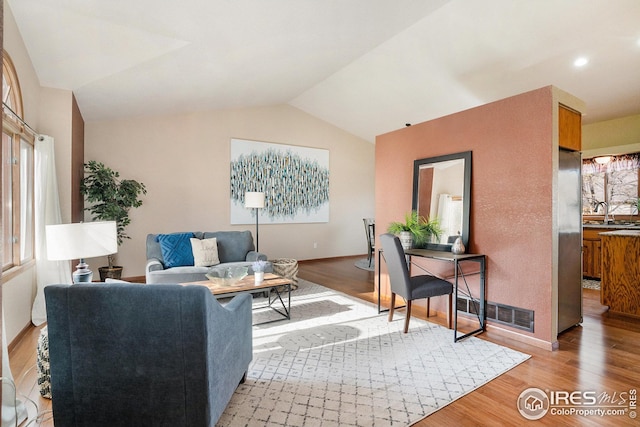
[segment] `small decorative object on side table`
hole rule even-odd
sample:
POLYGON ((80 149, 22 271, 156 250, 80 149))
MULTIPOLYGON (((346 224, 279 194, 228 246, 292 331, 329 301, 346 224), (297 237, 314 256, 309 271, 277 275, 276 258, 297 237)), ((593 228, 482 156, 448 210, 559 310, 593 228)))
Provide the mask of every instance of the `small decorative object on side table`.
POLYGON ((254 274, 255 282, 257 285, 262 283, 264 279, 264 271, 267 265, 267 262, 263 260, 260 260, 253 262, 252 267, 254 274))
POLYGON ((458 236, 452 245, 451 250, 452 253, 457 255, 462 254, 464 254, 466 249, 462 241, 462 237, 458 236))

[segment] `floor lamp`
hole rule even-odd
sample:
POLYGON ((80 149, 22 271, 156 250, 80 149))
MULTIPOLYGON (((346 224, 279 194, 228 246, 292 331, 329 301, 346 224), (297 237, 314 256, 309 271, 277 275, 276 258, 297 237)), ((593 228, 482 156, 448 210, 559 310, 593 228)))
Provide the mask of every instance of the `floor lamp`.
POLYGON ((68 260, 79 259, 79 263, 72 275, 74 283, 87 283, 92 281, 93 273, 85 262, 85 258, 89 258, 108 255, 116 253, 118 248, 116 222, 111 220, 104 222, 94 222, 50 225, 46 225, 47 256, 49 260, 68 260))
POLYGON ((259 233, 258 226, 259 228, 259 223, 258 219, 259 215, 258 209, 264 208, 265 202, 265 194, 262 192, 245 192, 245 208, 251 208, 255 209, 256 221, 256 252, 259 252, 259 233))

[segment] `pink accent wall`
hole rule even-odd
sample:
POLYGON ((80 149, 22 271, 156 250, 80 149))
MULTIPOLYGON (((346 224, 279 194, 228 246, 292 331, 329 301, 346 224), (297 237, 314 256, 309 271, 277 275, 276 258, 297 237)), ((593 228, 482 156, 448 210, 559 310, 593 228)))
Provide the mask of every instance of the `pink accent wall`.
MULTIPOLYGON (((540 89, 378 136, 376 140, 376 221, 378 234, 384 233, 390 222, 404 219, 405 213, 411 210, 412 196, 413 162, 417 159, 472 150, 472 172, 470 238, 467 252, 482 253, 487 256, 487 300, 535 311, 535 330, 533 334, 501 325, 500 327, 550 343, 556 341, 552 328, 553 251, 553 155, 558 148, 554 138, 554 110, 553 87, 545 87, 540 89)), ((435 298, 432 304, 438 311, 445 312, 444 298, 435 298)), ((382 296, 389 295, 383 275, 382 296)), ((472 287, 477 288, 477 276, 472 281, 472 287)))

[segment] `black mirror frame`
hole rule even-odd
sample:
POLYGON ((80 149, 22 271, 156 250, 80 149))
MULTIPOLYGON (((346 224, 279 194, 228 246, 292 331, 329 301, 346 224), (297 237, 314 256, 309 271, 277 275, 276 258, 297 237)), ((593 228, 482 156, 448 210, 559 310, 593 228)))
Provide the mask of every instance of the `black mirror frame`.
MULTIPOLYGON (((464 159, 464 178, 463 201, 462 241, 466 248, 468 248, 469 237, 470 233, 470 216, 471 194, 471 173, 472 151, 466 151, 452 154, 414 160, 413 194, 412 205, 412 210, 417 210, 419 177, 419 170, 422 165, 459 159, 464 159)), ((450 251, 452 244, 447 244, 428 243, 422 246, 425 249, 444 251, 450 251)))

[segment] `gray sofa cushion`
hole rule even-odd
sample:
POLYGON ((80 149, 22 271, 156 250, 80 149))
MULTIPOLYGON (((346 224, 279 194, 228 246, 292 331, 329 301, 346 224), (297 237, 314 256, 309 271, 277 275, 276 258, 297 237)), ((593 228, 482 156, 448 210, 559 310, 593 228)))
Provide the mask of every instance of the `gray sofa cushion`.
POLYGON ((175 267, 167 269, 158 270, 146 275, 150 277, 147 280, 148 283, 156 284, 163 283, 186 283, 207 280, 206 275, 210 270, 210 267, 197 267, 193 266, 189 267, 186 266, 182 267, 175 267))
POLYGON ((246 261, 247 253, 255 250, 251 232, 247 231, 238 232, 236 231, 220 231, 218 232, 205 232, 202 238, 206 239, 211 238, 216 238, 218 243, 218 254, 220 262, 223 263, 246 261))

